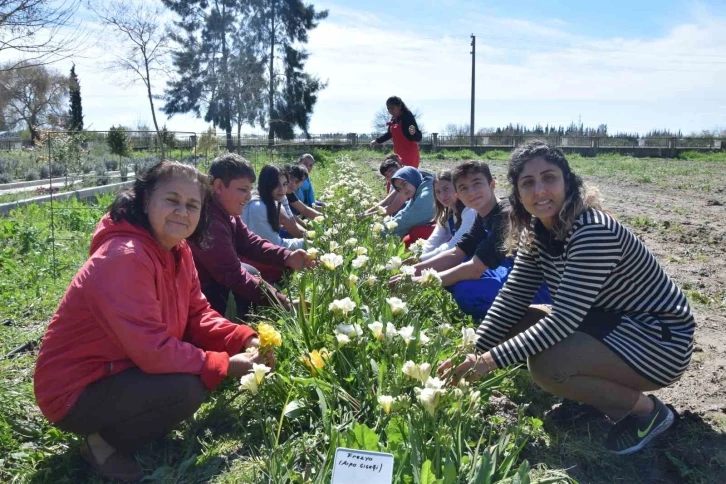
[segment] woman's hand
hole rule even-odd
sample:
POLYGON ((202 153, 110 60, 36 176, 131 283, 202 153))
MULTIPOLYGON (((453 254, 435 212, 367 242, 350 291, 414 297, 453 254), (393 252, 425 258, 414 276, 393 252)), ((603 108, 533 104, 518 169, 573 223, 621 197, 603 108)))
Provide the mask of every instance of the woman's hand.
POLYGON ((380 144, 377 141, 373 140, 370 144, 370 148, 373 149, 380 144))
POLYGON ((252 370, 253 364, 258 363, 256 364, 262 363, 262 358, 258 351, 254 350, 249 352, 244 352, 231 356, 229 360, 228 372, 227 373, 229 377, 236 378, 240 378, 252 370))
POLYGON ((437 368, 437 372, 443 379, 451 379, 450 384, 457 385, 463 376, 469 381, 475 381, 497 368, 496 364, 488 351, 485 355, 468 354, 463 362, 454 368, 451 359, 445 361, 437 368))

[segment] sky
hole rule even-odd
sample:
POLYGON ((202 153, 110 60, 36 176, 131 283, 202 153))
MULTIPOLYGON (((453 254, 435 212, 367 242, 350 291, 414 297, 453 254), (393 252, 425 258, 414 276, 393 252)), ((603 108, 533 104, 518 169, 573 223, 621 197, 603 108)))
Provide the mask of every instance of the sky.
MULTIPOLYGON (((511 0, 507 2, 484 0, 372 0, 355 2, 328 0, 315 3, 317 9, 328 9, 329 17, 310 33, 308 71, 329 83, 321 93, 310 123, 310 133, 348 132, 371 133, 374 115, 391 95, 399 95, 407 105, 421 113, 418 120, 426 132, 442 132, 447 124, 468 124, 470 116, 471 76, 470 34, 476 35, 475 127, 484 128, 518 124, 566 125, 579 119, 587 126, 607 124, 610 132, 645 132, 656 127, 689 132, 726 127, 726 1, 720 0, 613 0, 606 2, 535 0, 511 0)), ((86 128, 104 130, 114 124, 135 125, 140 121, 152 125, 144 87, 107 71, 104 66, 113 60, 113 35, 99 34, 99 43, 84 49, 83 55, 58 63, 55 67, 66 73, 74 61, 81 85, 86 128)), ((157 113, 171 130, 201 132, 209 125, 189 114, 170 117, 157 113)), ((244 127, 242 132, 260 132, 260 128, 244 127)))

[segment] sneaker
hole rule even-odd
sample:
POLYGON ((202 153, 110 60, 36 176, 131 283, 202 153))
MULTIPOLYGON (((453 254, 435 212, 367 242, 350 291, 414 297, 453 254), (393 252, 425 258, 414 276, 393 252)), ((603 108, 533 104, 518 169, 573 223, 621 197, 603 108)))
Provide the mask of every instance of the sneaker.
POLYGON ((137 482, 145 476, 143 470, 139 465, 134 457, 115 452, 103 463, 99 463, 89 446, 86 438, 82 443, 80 450, 81 455, 94 469, 101 477, 112 480, 116 480, 124 482, 137 482))
POLYGON ((605 448, 618 455, 626 455, 639 451, 657 436, 669 428, 674 422, 673 412, 669 409, 656 397, 649 395, 655 406, 654 411, 646 415, 629 415, 621 420, 611 429, 605 442, 605 448))

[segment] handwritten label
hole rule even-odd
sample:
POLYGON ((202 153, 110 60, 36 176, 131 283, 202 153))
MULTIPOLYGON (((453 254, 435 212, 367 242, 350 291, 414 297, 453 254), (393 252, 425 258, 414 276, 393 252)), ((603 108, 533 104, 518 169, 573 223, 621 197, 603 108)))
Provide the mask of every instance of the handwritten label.
POLYGON ((392 454, 374 452, 342 448, 336 449, 332 480, 331 484, 391 484, 393 481, 393 469, 394 459, 392 454))

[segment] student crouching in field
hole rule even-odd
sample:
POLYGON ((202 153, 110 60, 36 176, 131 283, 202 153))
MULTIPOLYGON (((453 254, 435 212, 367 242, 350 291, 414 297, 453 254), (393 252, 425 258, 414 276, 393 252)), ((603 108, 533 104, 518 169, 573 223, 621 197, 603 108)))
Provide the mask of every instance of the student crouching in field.
POLYGON ((388 154, 379 167, 379 171, 385 180, 387 196, 374 206, 357 216, 359 220, 368 216, 376 214, 382 209, 385 215, 393 216, 402 208, 406 201, 398 193, 391 184, 391 180, 394 174, 403 166, 400 157, 396 154, 388 154))
MULTIPOLYGON (((642 393, 672 385, 683 375, 691 359, 695 321, 684 294, 667 275, 639 238, 601 209, 597 195, 585 191, 582 180, 572 172, 562 152, 542 142, 532 142, 517 149, 509 161, 508 178, 512 186, 510 236, 518 245, 516 261, 508 280, 477 331, 476 354, 469 354, 463 363, 453 369, 454 380, 465 375, 476 380, 493 370, 526 360, 533 380, 546 391, 558 396, 594 406, 615 422, 605 442, 605 448, 617 454, 629 454, 639 450, 673 423, 674 415, 657 397, 642 393), (554 301, 553 307, 527 307, 532 296, 544 280, 552 290, 554 301)), ((440 367, 439 372, 448 373, 452 369, 450 360, 440 367)))
POLYGON ((211 238, 205 248, 193 241, 189 241, 199 275, 202 290, 213 308, 224 316, 227 306, 230 290, 235 298, 238 318, 244 317, 251 304, 266 305, 276 301, 286 308, 291 308, 288 299, 262 278, 258 266, 270 266, 300 270, 308 264, 307 253, 302 249, 294 251, 273 244, 250 231, 240 217, 246 204, 250 201, 256 176, 253 169, 245 159, 233 153, 226 153, 213 160, 209 169, 209 175, 212 186, 212 196, 209 208, 209 231, 211 238))
POLYGON ((423 246, 419 261, 426 261, 447 250, 453 249, 461 239, 473 226, 477 214, 475 210, 467 207, 457 197, 450 170, 443 170, 434 177, 435 227, 432 233, 423 246))
MULTIPOLYGON (((287 174, 275 165, 266 165, 261 170, 258 183, 258 196, 250 201, 245 207, 243 211, 242 219, 254 233, 276 245, 292 250, 302 249, 306 241, 302 238, 283 239, 280 234, 282 226, 281 221, 282 201, 286 197, 289 180, 287 174)), ((283 213, 282 216, 288 216, 283 213)))
MULTIPOLYGON (((498 200, 494 191, 495 183, 488 165, 480 161, 470 161, 457 166, 452 173, 452 179, 457 197, 466 207, 476 211, 476 217, 472 227, 464 234, 455 246, 415 265, 416 272, 412 282, 421 282, 421 272, 425 269, 432 269, 438 272, 444 287, 451 292, 460 309, 478 321, 484 318, 511 271, 514 259, 507 254, 506 243, 510 205, 507 199, 498 200)), ((540 303, 550 303, 551 299, 544 285, 529 302, 540 303)), ((402 276, 396 276, 389 282, 395 286, 402 276)))
MULTIPOLYGON (((60 429, 84 436, 81 454, 105 479, 136 480, 144 473, 132 455, 141 445, 167 433, 180 422, 191 417, 203 402, 208 391, 212 390, 226 377, 239 378, 250 371, 253 364, 263 360, 254 350, 259 344, 256 333, 249 327, 228 322, 212 309, 202 293, 187 238, 202 246, 208 241, 206 203, 209 193, 207 177, 192 167, 171 161, 163 161, 139 177, 131 189, 118 196, 98 225, 92 239, 89 258, 73 279, 47 329, 36 364, 34 379, 36 400, 43 414, 60 429)), ((270 354, 266 361, 274 363, 270 354)))
POLYGON ((303 221, 297 216, 299 215, 304 218, 310 220, 322 215, 322 213, 306 205, 297 197, 296 192, 309 178, 309 173, 303 164, 295 164, 293 165, 286 165, 283 169, 288 176, 289 181, 287 191, 286 198, 283 202, 284 207, 288 215, 296 220, 297 223, 304 226, 303 221))
MULTIPOLYGON (((295 193, 298 199, 309 207, 316 208, 324 207, 325 205, 323 202, 316 200, 312 182, 308 176, 302 183, 295 193)), ((305 167, 309 175, 312 171, 316 162, 312 154, 307 153, 300 156, 296 163, 305 167)))
POLYGON ((432 220, 434 216, 433 185, 434 175, 427 171, 405 166, 396 171, 391 180, 392 185, 399 197, 406 201, 404 205, 390 220, 396 225, 389 232, 403 238, 403 242, 407 248, 418 239, 425 239, 429 237, 434 228, 432 220))

